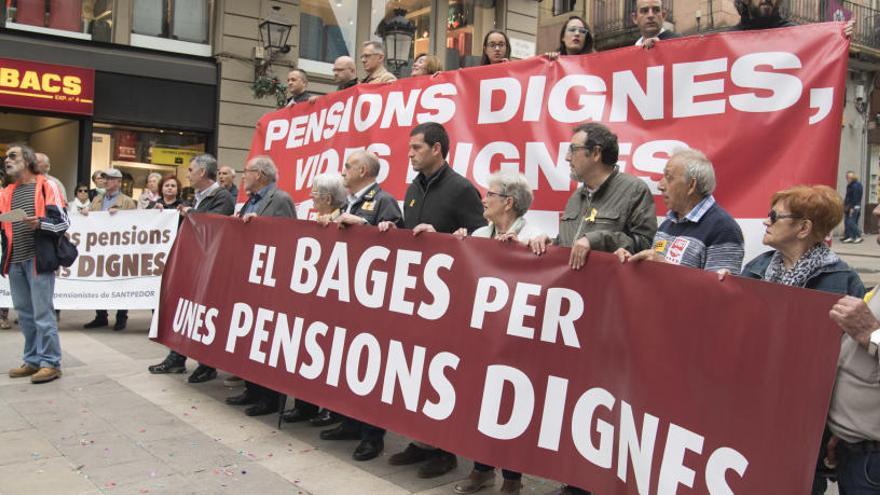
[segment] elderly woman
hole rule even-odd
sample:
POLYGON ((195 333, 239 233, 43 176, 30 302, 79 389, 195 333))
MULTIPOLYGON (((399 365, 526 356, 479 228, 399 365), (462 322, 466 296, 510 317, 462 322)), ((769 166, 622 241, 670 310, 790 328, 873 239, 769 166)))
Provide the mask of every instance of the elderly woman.
MULTIPOLYGON (((865 290, 859 276, 826 245, 825 240, 834 227, 843 220, 843 202, 835 190, 827 186, 814 186, 797 186, 778 192, 772 197, 770 210, 767 219, 763 222, 766 229, 762 242, 774 249, 760 255, 748 263, 742 271, 742 276, 790 286, 812 289, 863 298, 865 290)), ((823 477, 815 476, 812 494, 821 494, 825 492, 826 481, 823 477)), ((821 467, 826 455, 825 451, 826 437, 823 441, 818 466, 821 467)), ((723 279, 728 272, 722 269, 718 278, 723 279)))
MULTIPOLYGON (((526 245, 531 238, 544 233, 529 224, 524 217, 533 199, 532 188, 523 174, 499 171, 489 176, 488 189, 483 200, 484 216, 489 222, 488 226, 480 227, 471 236, 495 239, 504 242, 513 240, 526 245)), ((493 485, 495 481, 495 467, 476 462, 468 477, 455 485, 453 490, 458 494, 471 494, 493 485)), ((522 491, 521 473, 502 469, 502 475, 504 480, 499 493, 518 494, 522 491)), ((467 236, 467 230, 463 228, 456 231, 454 235, 460 238, 467 236)))
POLYGON ((149 203, 147 209, 176 209, 182 202, 180 198, 180 182, 174 175, 168 175, 161 180, 160 185, 161 194, 159 198, 149 203))
POLYGON ((146 186, 138 200, 138 209, 144 209, 148 208, 151 202, 155 202, 160 199, 161 195, 159 188, 160 183, 162 179, 162 174, 154 172, 149 174, 147 179, 146 186))
POLYGON ((490 30, 486 35, 483 42, 483 54, 481 60, 481 65, 489 65, 499 63, 508 62, 511 55, 511 47, 508 37, 504 31, 498 30, 490 30))
POLYGON ((342 177, 337 174, 323 174, 315 175, 310 196, 313 201, 313 207, 317 214, 315 220, 325 225, 333 221, 340 216, 347 203, 347 192, 344 186, 342 177))
POLYGON ((421 54, 414 60, 412 68, 411 76, 432 75, 441 71, 442 67, 439 58, 433 55, 425 54, 421 54))

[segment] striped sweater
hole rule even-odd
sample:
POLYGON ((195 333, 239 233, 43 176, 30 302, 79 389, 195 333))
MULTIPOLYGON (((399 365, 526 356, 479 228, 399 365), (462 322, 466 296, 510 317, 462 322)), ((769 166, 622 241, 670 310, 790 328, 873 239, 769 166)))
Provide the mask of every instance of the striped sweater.
POLYGON ((709 196, 696 206, 693 211, 683 218, 679 218, 671 212, 660 226, 654 238, 653 249, 671 263, 713 271, 727 269, 736 274, 740 272, 744 255, 744 241, 741 229, 734 219, 709 196))

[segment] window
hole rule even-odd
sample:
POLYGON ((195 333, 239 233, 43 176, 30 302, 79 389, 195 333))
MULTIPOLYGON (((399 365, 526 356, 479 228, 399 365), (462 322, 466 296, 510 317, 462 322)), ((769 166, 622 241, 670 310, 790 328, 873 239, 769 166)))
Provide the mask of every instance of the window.
MULTIPOLYGON (((302 0, 300 4, 299 35, 299 57, 303 59, 331 64, 341 55, 355 56, 354 40, 355 36, 355 18, 357 11, 357 0, 302 0)), ((330 67, 326 67, 322 72, 330 73, 330 67)))
POLYGON ((573 11, 575 6, 576 0, 553 0, 552 14, 555 16, 563 14, 573 11))
POLYGON ((131 45, 136 46, 206 56, 210 56, 210 22, 213 5, 213 0, 134 0, 131 45))
POLYGON ((107 42, 111 42, 112 12, 112 0, 7 0, 5 27, 9 28, 75 38, 107 42))

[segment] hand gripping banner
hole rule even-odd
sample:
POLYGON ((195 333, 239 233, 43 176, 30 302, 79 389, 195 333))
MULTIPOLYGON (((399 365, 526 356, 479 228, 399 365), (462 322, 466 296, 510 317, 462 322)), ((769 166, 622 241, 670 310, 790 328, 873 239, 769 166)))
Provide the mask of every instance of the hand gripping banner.
POLYGON ((720 283, 714 273, 659 263, 621 264, 608 253, 592 252, 584 269, 573 272, 567 265, 569 249, 553 247, 540 258, 523 246, 490 240, 396 230, 383 233, 372 227, 324 228, 313 222, 259 217, 246 224, 237 219, 207 215, 188 216, 171 251, 162 285, 158 341, 185 355, 254 382, 485 463, 566 482, 605 494, 737 493, 809 493, 835 374, 840 334, 827 315, 837 296, 732 277, 720 283))
POLYGON ((761 227, 772 193, 795 184, 835 184, 836 180, 849 41, 843 37, 841 22, 749 32, 733 32, 665 40, 649 51, 634 46, 583 56, 561 57, 555 62, 541 56, 515 62, 443 72, 434 76, 414 77, 383 85, 361 85, 267 114, 257 123, 250 154, 270 154, 280 168, 280 185, 300 205, 300 219, 310 209, 309 189, 316 173, 340 171, 348 154, 365 146, 381 158, 380 181, 384 189, 400 199, 415 175, 408 162, 408 135, 413 126, 428 121, 443 123, 450 135, 449 164, 485 191, 489 174, 499 169, 519 170, 531 181, 535 197, 529 219, 550 234, 557 232, 558 213, 577 184, 570 180, 566 155, 574 126, 594 120, 606 124, 619 136, 621 169, 646 181, 657 196, 658 215, 666 212, 656 186, 670 152, 685 146, 703 150, 715 165, 717 180, 716 200, 743 225, 749 254, 760 252, 761 227))

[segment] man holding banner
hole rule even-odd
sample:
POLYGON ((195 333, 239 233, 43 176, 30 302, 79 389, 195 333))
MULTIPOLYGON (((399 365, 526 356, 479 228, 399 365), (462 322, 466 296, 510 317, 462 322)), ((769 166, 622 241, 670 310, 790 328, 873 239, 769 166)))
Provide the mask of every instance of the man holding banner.
POLYGON ((53 303, 55 271, 60 266, 55 248, 58 239, 67 229, 69 224, 58 187, 39 171, 34 151, 25 145, 9 146, 5 159, 6 171, 13 183, 3 190, 0 196, 0 214, 18 215, 17 219, 5 219, 2 225, 3 275, 8 275, 14 307, 18 313, 19 323, 25 339, 22 365, 7 372, 11 378, 31 377, 31 383, 45 383, 61 377, 61 349, 53 303))
MULTIPOLYGON (((418 174, 407 189, 404 202, 404 227, 413 230, 413 235, 428 232, 452 233, 460 228, 465 228, 469 233, 485 225, 486 221, 482 215, 483 207, 479 191, 466 179, 450 168, 446 161, 450 145, 448 134, 442 125, 432 122, 417 125, 410 133, 408 156, 412 167, 418 174)), ((428 461, 418 469, 419 478, 434 478, 453 470, 457 465, 457 457, 453 454, 420 442, 412 442, 402 451, 388 458, 391 465, 407 465, 428 461)), ((396 226, 392 221, 384 221, 379 224, 380 232, 396 226)))

